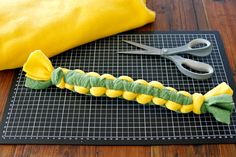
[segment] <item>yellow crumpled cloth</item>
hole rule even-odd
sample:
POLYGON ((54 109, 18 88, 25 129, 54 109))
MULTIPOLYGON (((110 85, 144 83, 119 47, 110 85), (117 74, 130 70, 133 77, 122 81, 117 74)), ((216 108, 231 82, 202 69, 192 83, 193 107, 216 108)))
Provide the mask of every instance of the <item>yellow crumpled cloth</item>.
POLYGON ((31 52, 40 48, 49 58, 66 50, 91 41, 135 28, 140 27, 155 20, 155 13, 147 8, 145 4, 145 0, 45 0, 41 1, 37 0, 12 0, 8 1, 0 1, 0 70, 16 68, 22 66, 31 52))

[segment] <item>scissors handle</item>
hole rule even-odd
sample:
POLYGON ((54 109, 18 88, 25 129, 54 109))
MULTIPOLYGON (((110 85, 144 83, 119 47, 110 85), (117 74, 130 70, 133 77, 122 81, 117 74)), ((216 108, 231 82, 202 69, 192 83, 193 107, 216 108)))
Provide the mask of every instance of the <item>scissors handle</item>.
POLYGON ((211 65, 201 62, 195 61, 191 59, 187 59, 180 56, 175 55, 171 56, 162 56, 169 59, 173 61, 176 65, 179 70, 185 75, 191 78, 200 80, 207 79, 211 77, 214 71, 211 65), (183 65, 184 65, 192 69, 198 71, 203 72, 205 73, 201 73, 193 72, 185 68, 183 65))
POLYGON ((164 48, 162 49, 163 55, 167 55, 182 54, 190 54, 194 56, 199 56, 201 57, 209 55, 212 51, 212 45, 209 40, 203 39, 198 38, 200 39, 195 39, 191 41, 185 45, 179 47, 173 48, 164 48), (203 46, 201 47, 195 47, 201 44, 203 44, 203 46))

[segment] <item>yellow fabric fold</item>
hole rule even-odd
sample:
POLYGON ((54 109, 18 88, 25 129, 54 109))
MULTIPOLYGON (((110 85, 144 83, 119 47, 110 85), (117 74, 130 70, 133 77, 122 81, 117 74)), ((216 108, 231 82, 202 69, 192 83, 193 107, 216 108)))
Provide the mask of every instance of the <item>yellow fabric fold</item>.
POLYGON ((233 95, 233 91, 229 85, 228 85, 224 82, 222 82, 222 83, 218 85, 214 88, 208 92, 204 95, 205 99, 206 99, 213 96, 217 96, 223 94, 233 95))
POLYGON ((47 0, 42 1, 34 0, 13 0, 9 1, 0 1, 0 70, 21 67, 26 60, 29 54, 40 48, 49 58, 62 52, 82 44, 125 31, 142 26, 155 20, 155 13, 147 8, 145 4, 145 0, 68 0, 47 0))
POLYGON ((200 93, 195 93, 192 95, 193 101, 193 112, 196 114, 201 114, 201 108, 203 104, 205 99, 203 95, 200 93))
POLYGON ((50 60, 45 56, 43 52, 39 50, 37 50, 31 53, 23 67, 23 71, 27 72, 26 73, 26 76, 34 80, 50 80, 51 76, 51 74, 54 69, 50 60))

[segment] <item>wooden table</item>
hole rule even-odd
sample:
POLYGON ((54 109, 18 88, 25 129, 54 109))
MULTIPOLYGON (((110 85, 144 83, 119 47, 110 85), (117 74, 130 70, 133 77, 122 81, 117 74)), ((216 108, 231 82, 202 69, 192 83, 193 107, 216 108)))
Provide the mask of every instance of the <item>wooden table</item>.
MULTIPOLYGON (((236 0, 148 0, 148 7, 156 11, 156 21, 137 30, 141 31, 160 30, 164 31, 173 30, 218 30, 221 34, 234 78, 236 83, 236 0)), ((210 145, 173 145, 151 146, 87 146, 65 145, 0 145, 0 157, 21 156, 53 156, 57 157, 62 156, 79 156, 79 155, 87 157, 97 156, 101 157, 110 156, 138 156, 142 157, 159 156, 215 156, 233 156, 236 152, 236 144, 214 144, 210 145)), ((0 118, 2 116, 12 81, 14 70, 0 71, 0 118)))

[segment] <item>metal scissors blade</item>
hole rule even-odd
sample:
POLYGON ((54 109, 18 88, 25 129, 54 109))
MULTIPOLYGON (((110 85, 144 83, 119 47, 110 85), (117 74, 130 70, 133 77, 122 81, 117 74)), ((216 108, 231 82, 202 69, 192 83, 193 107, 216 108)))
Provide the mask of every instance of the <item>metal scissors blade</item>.
POLYGON ((153 51, 153 50, 158 51, 158 50, 161 51, 161 49, 150 46, 149 46, 142 44, 130 41, 126 40, 122 40, 125 42, 131 45, 141 48, 146 50, 153 51))
POLYGON ((158 51, 154 50, 156 51, 139 50, 133 50, 135 51, 130 51, 118 52, 116 53, 123 54, 131 54, 146 55, 162 55, 161 51, 156 50, 158 51))

